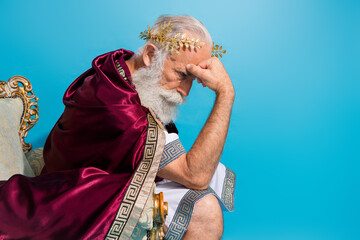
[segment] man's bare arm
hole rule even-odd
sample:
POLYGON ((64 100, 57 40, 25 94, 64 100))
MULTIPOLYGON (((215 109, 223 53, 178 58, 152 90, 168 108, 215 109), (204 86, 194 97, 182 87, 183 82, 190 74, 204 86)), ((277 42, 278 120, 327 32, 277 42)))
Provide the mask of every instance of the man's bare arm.
POLYGON ((214 105, 209 117, 192 147, 188 153, 181 156, 166 166, 159 172, 157 176, 177 182, 189 188, 196 189, 205 189, 207 188, 219 162, 225 142, 228 130, 231 112, 235 94, 231 81, 221 62, 216 58, 213 58, 201 63, 198 66, 192 65, 187 66, 187 70, 196 77, 198 78, 198 82, 202 83, 216 93, 216 97, 214 105))

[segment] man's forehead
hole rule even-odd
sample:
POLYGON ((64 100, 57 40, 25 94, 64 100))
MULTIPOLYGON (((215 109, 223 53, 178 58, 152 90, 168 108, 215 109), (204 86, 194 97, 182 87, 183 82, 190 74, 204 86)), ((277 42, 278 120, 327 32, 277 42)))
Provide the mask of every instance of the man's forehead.
POLYGON ((207 46, 205 45, 201 48, 195 48, 191 49, 184 47, 180 49, 179 48, 180 55, 175 54, 171 55, 169 59, 176 64, 181 64, 186 66, 188 64, 194 64, 196 65, 203 61, 208 60, 211 56, 211 49, 207 46))

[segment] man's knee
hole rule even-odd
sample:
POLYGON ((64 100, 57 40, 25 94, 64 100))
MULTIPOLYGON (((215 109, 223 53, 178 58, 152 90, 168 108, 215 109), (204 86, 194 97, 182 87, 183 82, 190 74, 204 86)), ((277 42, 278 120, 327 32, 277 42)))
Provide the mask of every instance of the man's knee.
POLYGON ((198 201, 195 205, 193 213, 186 235, 190 236, 191 234, 192 239, 220 239, 222 235, 223 231, 223 216, 221 208, 217 198, 214 195, 210 194, 198 201), (197 236, 202 237, 203 238, 197 238, 197 236))

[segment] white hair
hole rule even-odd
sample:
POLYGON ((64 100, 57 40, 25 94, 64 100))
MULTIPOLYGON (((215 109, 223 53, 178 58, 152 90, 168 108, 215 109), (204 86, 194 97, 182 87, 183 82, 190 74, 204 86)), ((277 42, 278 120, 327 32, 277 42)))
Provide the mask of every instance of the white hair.
MULTIPOLYGON (((161 15, 155 22, 151 29, 151 32, 157 34, 161 26, 165 23, 171 22, 172 26, 172 31, 166 35, 170 38, 174 38, 177 33, 183 33, 188 32, 186 33, 192 34, 201 41, 206 43, 208 46, 212 46, 213 43, 210 35, 204 24, 197 19, 191 16, 187 15, 161 15)), ((165 58, 169 56, 169 52, 164 49, 161 45, 155 42, 150 39, 145 44, 145 45, 140 48, 135 55, 135 59, 141 56, 147 43, 151 43, 155 44, 160 51, 162 56, 160 57, 165 58)))
POLYGON ((182 15, 178 16, 174 15, 161 15, 155 22, 151 29, 152 32, 156 34, 159 30, 161 26, 162 25, 166 22, 167 23, 171 22, 171 24, 173 24, 171 32, 166 35, 170 38, 172 38, 178 33, 183 33, 187 32, 194 35, 194 36, 198 38, 202 41, 211 46, 212 45, 212 41, 211 37, 209 33, 205 27, 200 21, 193 17, 188 15, 182 15))

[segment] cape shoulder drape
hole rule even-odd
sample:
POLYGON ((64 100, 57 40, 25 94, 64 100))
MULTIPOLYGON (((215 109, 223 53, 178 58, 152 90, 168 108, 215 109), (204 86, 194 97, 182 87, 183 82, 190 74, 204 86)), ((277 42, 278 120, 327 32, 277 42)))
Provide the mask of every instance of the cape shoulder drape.
POLYGON ((73 82, 67 90, 63 100, 66 107, 64 112, 51 131, 44 148, 45 167, 41 176, 34 178, 28 178, 17 174, 5 182, 0 182, 0 239, 28 238, 33 239, 126 239, 130 237, 148 197, 158 169, 165 141, 163 133, 151 113, 141 105, 138 95, 131 83, 130 74, 125 62, 134 53, 124 50, 118 50, 95 58, 90 69, 73 82))

